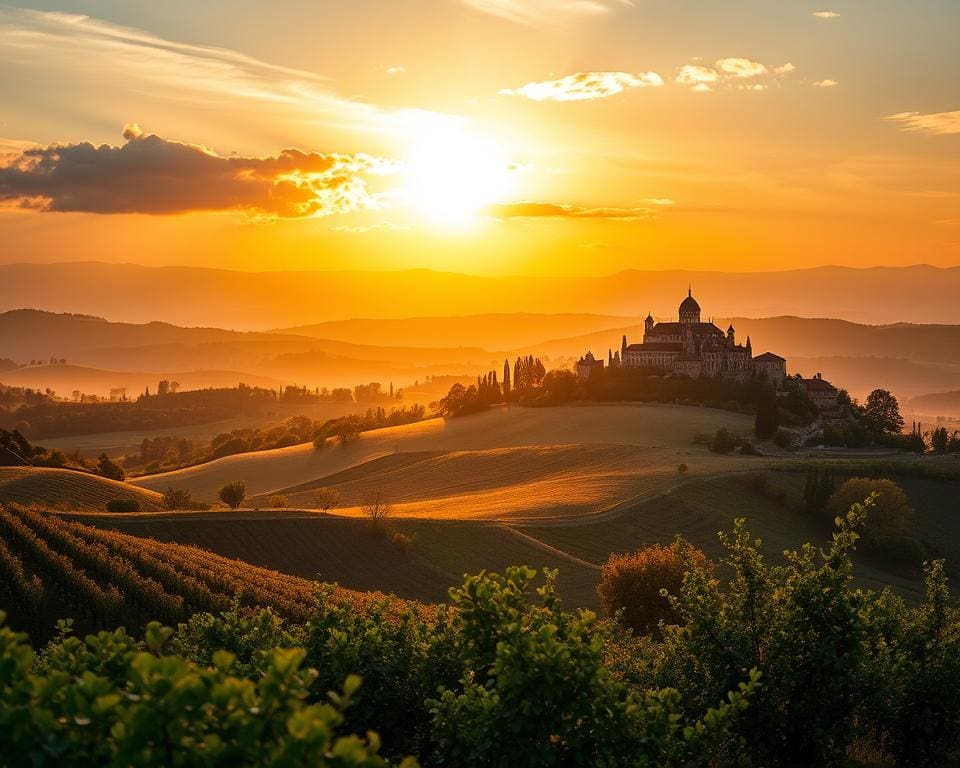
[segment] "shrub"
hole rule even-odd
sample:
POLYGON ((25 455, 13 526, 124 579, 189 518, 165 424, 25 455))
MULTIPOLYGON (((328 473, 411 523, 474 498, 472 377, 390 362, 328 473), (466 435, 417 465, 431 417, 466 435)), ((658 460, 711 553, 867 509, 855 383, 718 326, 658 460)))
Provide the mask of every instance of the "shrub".
POLYGON ((288 503, 286 496, 279 494, 269 496, 268 503, 269 507, 279 509, 286 508, 288 503))
POLYGON ((189 491, 177 489, 170 487, 163 494, 163 507, 169 510, 180 510, 189 509, 192 503, 191 493, 189 491))
POLYGON ((237 509, 244 500, 246 496, 246 487, 244 481, 238 481, 224 485, 218 491, 219 498, 232 509, 237 509))
POLYGON ((738 438, 725 427, 722 427, 717 430, 712 439, 709 446, 709 450, 716 453, 726 454, 737 448, 740 442, 738 438))
POLYGON ((317 507, 326 513, 332 508, 336 507, 340 501, 340 493, 336 488, 328 487, 321 487, 314 492, 314 500, 317 507))
POLYGON ((688 470, 688 466, 684 463, 682 463, 678 465, 677 469, 680 474, 685 474, 688 470))
POLYGON ((678 692, 665 690, 633 694, 614 680, 603 666, 603 643, 591 611, 564 612, 554 589, 555 572, 548 572, 545 585, 532 594, 533 569, 510 567, 504 575, 490 574, 468 577, 462 587, 451 591, 451 600, 456 610, 452 617, 464 666, 460 686, 442 689, 438 697, 428 702, 433 716, 433 736, 443 764, 497 768, 538 768, 542 766, 707 766, 722 752, 734 714, 744 707, 753 690, 754 678, 699 722, 684 722, 678 692))
POLYGON ((408 551, 413 545, 413 537, 407 534, 401 532, 397 532, 392 535, 391 540, 392 544, 402 551, 408 551))
POLYGON ((907 531, 912 510, 909 500, 904 491, 894 482, 888 479, 873 479, 860 477, 847 480, 831 496, 827 504, 827 511, 831 517, 841 516, 853 505, 873 495, 873 499, 864 528, 864 536, 869 544, 882 537, 901 535, 907 531))
POLYGON ((317 673, 301 667, 306 652, 301 648, 271 648, 262 665, 262 673, 254 680, 234 675, 235 655, 221 649, 211 656, 211 666, 200 666, 179 656, 164 654, 162 649, 174 630, 152 623, 146 627, 144 643, 134 642, 122 629, 88 636, 85 641, 65 636, 45 651, 42 663, 34 668, 35 653, 22 636, 0 627, 0 723, 0 754, 5 765, 134 765, 152 768, 174 765, 308 765, 332 768, 387 766, 377 755, 379 740, 372 732, 366 740, 353 735, 343 735, 343 710, 360 687, 360 678, 349 676, 332 703, 308 703, 305 699, 317 673))
POLYGON ((746 441, 741 444, 739 451, 741 455, 747 455, 756 456, 761 455, 757 448, 751 443, 746 441))
POLYGON ((857 505, 840 522, 828 552, 808 544, 798 551, 787 553, 786 567, 770 567, 763 559, 759 541, 749 537, 742 519, 736 521, 732 535, 720 535, 726 554, 718 566, 731 576, 723 587, 710 571, 686 556, 683 586, 672 604, 687 626, 667 633, 652 675, 659 685, 677 687, 691 707, 701 706, 739 679, 745 669, 758 668, 763 682, 752 705, 733 727, 742 738, 750 760, 756 765, 842 765, 855 733, 858 709, 865 691, 866 628, 864 614, 865 592, 851 589, 852 567, 850 556, 866 511, 864 505, 857 505))
POLYGON ((123 499, 111 499, 106 502, 105 506, 106 512, 117 513, 124 513, 141 512, 141 507, 140 502, 136 499, 121 498, 123 499))
POLYGON ((383 522, 392 512, 392 505, 378 492, 369 498, 361 507, 361 513, 370 520, 374 528, 378 529, 382 526, 383 522))
POLYGON ((772 439, 775 445, 785 450, 793 450, 794 446, 794 439, 792 434, 788 431, 784 429, 778 429, 772 439))
MULTIPOLYGON (((609 617, 617 616, 623 625, 637 632, 648 634, 656 628, 661 620, 669 624, 678 624, 679 619, 668 598, 660 593, 664 590, 672 594, 678 594, 682 585, 685 565, 682 549, 686 546, 677 541, 667 547, 656 545, 628 554, 611 554, 601 569, 601 578, 597 590, 603 612, 609 617)), ((692 550, 689 555, 700 566, 706 565, 706 556, 699 550, 692 550)))

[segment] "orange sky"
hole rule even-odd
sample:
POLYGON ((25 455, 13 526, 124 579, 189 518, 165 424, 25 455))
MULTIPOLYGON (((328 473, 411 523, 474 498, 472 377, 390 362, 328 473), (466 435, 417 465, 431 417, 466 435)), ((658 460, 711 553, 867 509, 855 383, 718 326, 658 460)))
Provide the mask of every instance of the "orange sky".
POLYGON ((230 11, 180 0, 159 5, 102 1, 38 3, 34 8, 0 8, 0 66, 5 71, 0 121, 0 262, 98 260, 256 269, 389 269, 420 267, 479 273, 600 274, 626 268, 777 269, 821 265, 960 264, 960 65, 952 37, 960 23, 960 5, 954 2, 714 2, 674 4, 621 0, 426 0, 407 3, 231 3, 230 11))

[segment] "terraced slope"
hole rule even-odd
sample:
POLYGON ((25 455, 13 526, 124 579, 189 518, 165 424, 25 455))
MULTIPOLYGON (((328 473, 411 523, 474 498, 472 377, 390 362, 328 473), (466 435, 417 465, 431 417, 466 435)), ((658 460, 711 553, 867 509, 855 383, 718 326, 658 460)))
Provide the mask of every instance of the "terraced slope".
POLYGON ((34 504, 50 508, 103 510, 108 500, 125 499, 137 500, 145 511, 161 510, 161 495, 155 491, 81 472, 59 469, 27 467, 0 467, 0 503, 34 504))

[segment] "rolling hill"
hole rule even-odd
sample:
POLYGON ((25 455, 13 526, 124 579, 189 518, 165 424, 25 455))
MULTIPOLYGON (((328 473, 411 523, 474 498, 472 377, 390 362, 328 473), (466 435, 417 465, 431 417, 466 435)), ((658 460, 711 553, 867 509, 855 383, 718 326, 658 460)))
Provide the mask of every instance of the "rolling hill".
POLYGON ((311 444, 227 457, 209 463, 132 481, 137 486, 160 491, 170 486, 187 489, 198 499, 214 499, 217 489, 229 481, 244 480, 252 505, 266 502, 255 497, 287 492, 297 499, 309 499, 315 484, 344 484, 344 499, 353 505, 342 511, 355 514, 369 492, 362 489, 377 474, 377 488, 395 505, 396 514, 423 517, 509 517, 548 513, 555 506, 565 514, 581 515, 601 509, 675 480, 678 463, 688 463, 690 475, 714 471, 719 467, 745 467, 756 458, 719 456, 692 444, 695 433, 710 433, 722 426, 743 434, 753 429, 752 417, 719 410, 665 405, 624 404, 544 408, 498 407, 480 414, 448 420, 436 419, 363 433, 358 441, 317 450, 311 444), (379 459, 380 465, 361 466, 379 459))
POLYGON ((0 504, 14 503, 33 504, 56 509, 82 509, 103 510, 106 502, 115 499, 130 499, 139 501, 143 510, 154 511, 162 509, 160 494, 150 490, 138 488, 128 484, 81 472, 61 469, 28 467, 0 467, 0 504))

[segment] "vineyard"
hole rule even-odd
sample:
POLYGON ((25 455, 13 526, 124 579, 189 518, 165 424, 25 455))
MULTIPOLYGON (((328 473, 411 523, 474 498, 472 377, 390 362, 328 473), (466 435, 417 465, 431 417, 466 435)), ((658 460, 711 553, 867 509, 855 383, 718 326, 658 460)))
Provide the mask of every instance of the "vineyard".
MULTIPOLYGON (((97 529, 31 508, 11 505, 0 510, 0 603, 10 613, 12 622, 43 636, 60 617, 71 616, 82 629, 122 625, 137 627, 154 618, 173 624, 201 611, 223 611, 236 602, 245 606, 267 606, 295 621, 305 621, 313 607, 317 583, 213 554, 201 549, 97 529)), ((360 594, 337 588, 333 598, 356 603, 377 599, 375 594, 360 594)))

